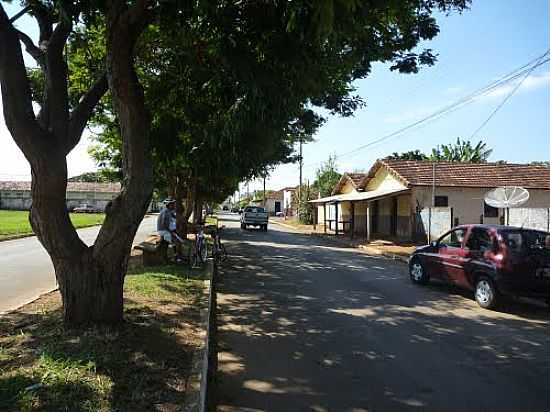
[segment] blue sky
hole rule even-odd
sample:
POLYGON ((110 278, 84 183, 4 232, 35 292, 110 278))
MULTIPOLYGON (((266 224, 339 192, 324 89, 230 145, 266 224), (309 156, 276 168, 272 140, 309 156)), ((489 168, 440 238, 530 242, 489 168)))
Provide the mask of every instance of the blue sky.
MULTIPOLYGON (((483 86, 540 55, 550 48, 550 0, 474 0, 471 9, 460 15, 440 16, 441 35, 424 46, 432 48, 439 54, 438 63, 433 67, 424 69, 417 75, 406 75, 390 72, 387 65, 377 64, 368 78, 357 83, 358 93, 366 100, 367 106, 350 119, 331 118, 316 136, 316 142, 304 146, 305 178, 313 179, 316 167, 331 154, 346 152, 401 128, 483 86)), ((484 127, 475 140, 482 139, 494 150, 491 159, 522 163, 537 160, 550 160, 550 63, 538 68, 490 122, 484 127)), ((453 141, 458 137, 469 138, 472 134, 502 100, 509 90, 508 86, 434 122, 349 156, 338 158, 339 171, 367 170, 376 159, 392 153, 417 149, 428 151, 436 145, 453 141)), ((3 126, 3 121, 0 117, 0 179, 12 178, 23 179, 29 176, 28 166, 3 126)), ((268 187, 274 189, 298 183, 298 165, 285 165, 277 168, 268 181, 268 187)), ((69 173, 73 175, 93 169, 93 163, 85 154, 88 142, 85 138, 69 158, 69 173)), ((252 182, 250 188, 260 188, 260 182, 252 182)))

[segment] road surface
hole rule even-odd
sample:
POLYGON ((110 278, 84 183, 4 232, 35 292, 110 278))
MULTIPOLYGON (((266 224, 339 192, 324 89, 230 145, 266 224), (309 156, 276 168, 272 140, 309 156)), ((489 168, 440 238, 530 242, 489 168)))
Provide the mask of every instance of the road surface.
MULTIPOLYGON (((13 309, 43 294, 56 288, 56 282, 52 263, 48 255, 35 236, 20 239, 0 242, 0 313, 13 309)), ((147 216, 139 227, 134 243, 142 242, 148 235, 156 230, 156 218, 147 216)), ((99 231, 99 226, 77 230, 79 235, 84 242, 90 245, 94 242, 99 231)))
POLYGON ((545 308, 520 302, 511 303, 501 312, 481 310, 468 294, 438 283, 423 287, 410 284, 404 263, 369 256, 357 250, 339 247, 272 225, 267 233, 252 230, 240 232, 236 222, 225 222, 228 227, 224 236, 230 257, 221 272, 222 280, 218 297, 219 312, 219 411, 277 411, 462 411, 549 411, 550 406, 550 315, 545 308))

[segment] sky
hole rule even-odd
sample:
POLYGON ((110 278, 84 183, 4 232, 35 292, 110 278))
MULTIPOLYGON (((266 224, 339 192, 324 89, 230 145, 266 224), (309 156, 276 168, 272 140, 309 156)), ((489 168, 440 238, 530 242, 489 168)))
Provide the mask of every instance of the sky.
MULTIPOLYGON (((441 31, 435 39, 422 45, 433 49, 439 56, 435 66, 423 69, 417 74, 401 74, 389 71, 389 65, 375 64, 369 77, 355 83, 358 93, 366 102, 366 107, 360 110, 351 118, 330 117, 315 137, 315 142, 304 145, 304 181, 313 181, 316 169, 331 155, 343 154, 402 128, 451 103, 521 66, 550 49, 550 0, 474 0, 470 9, 461 14, 437 16, 441 31)), ((472 140, 483 140, 493 151, 490 160, 503 160, 518 163, 550 159, 550 62, 533 71, 516 92, 472 140)), ((368 170, 375 161, 392 153, 418 149, 427 153, 437 145, 453 142, 458 137, 469 139, 514 87, 514 83, 502 87, 464 107, 425 125, 348 155, 337 157, 339 172, 368 170)), ((31 178, 28 164, 6 130, 0 113, 0 180, 23 180, 31 178)), ((69 176, 94 170, 95 164, 86 153, 89 140, 85 137, 68 157, 69 176)), ((298 164, 278 166, 267 180, 267 188, 275 190, 298 183, 298 164)), ((250 182, 250 190, 262 188, 261 181, 250 182)), ((22 21, 19 28, 30 29, 30 22, 22 21)))

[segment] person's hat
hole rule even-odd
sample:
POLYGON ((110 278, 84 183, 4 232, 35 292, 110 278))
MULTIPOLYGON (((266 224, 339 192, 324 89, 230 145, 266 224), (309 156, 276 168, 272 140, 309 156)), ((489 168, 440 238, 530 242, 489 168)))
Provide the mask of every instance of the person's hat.
POLYGON ((174 203, 176 203, 176 200, 169 198, 166 199, 162 202, 166 205, 174 203))

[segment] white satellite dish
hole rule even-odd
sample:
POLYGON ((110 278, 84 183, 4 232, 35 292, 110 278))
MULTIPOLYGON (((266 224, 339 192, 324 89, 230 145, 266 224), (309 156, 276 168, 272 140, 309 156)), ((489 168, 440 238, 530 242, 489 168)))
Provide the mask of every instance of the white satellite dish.
POLYGON ((505 186, 503 187, 498 187, 486 193, 484 197, 485 204, 497 208, 511 208, 518 207, 526 203, 529 198, 529 192, 525 188, 516 186, 505 186))

